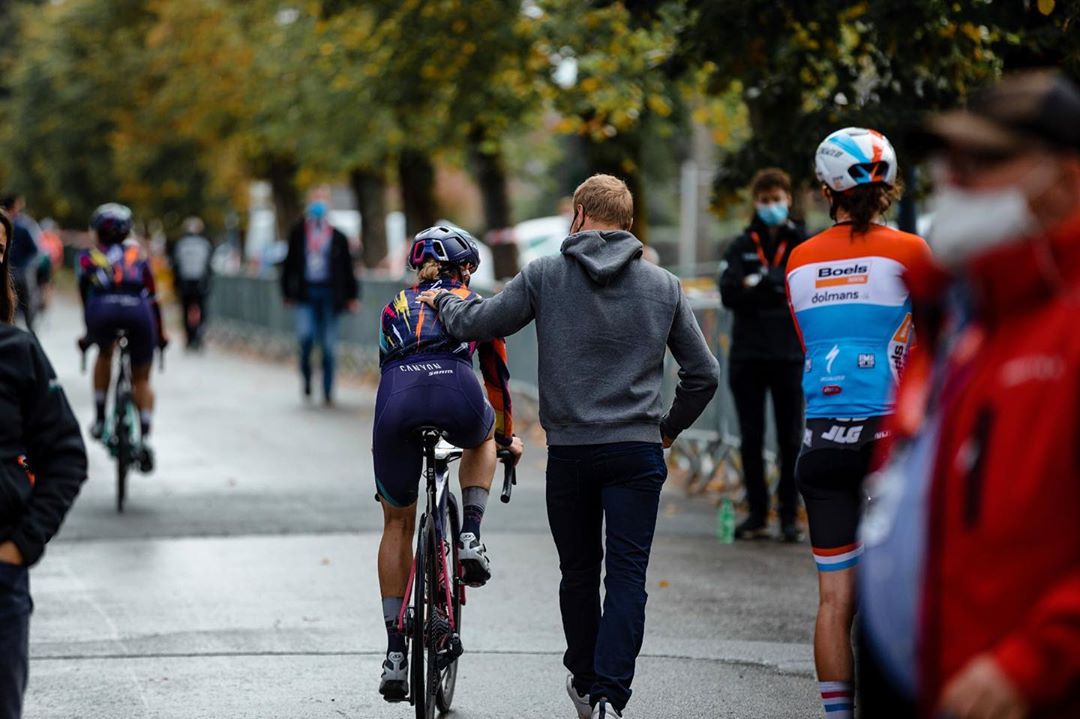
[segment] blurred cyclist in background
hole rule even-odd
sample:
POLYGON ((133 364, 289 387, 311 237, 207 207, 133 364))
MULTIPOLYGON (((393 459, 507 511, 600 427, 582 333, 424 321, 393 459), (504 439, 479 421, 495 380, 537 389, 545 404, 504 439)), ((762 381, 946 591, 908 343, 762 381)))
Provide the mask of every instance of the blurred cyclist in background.
POLYGON ((436 226, 419 233, 412 244, 408 265, 418 272, 416 285, 399 293, 382 311, 380 342, 381 378, 377 397, 372 447, 377 491, 384 509, 384 529, 379 551, 379 573, 388 645, 379 691, 387 701, 405 701, 408 691, 406 641, 397 626, 412 561, 412 541, 423 454, 415 433, 420 426, 435 426, 445 431, 449 442, 463 449, 459 477, 462 490, 463 522, 458 540, 465 585, 476 587, 484 585, 492 576, 485 546, 480 540, 480 528, 496 466, 497 444, 510 448, 517 458, 522 454, 522 441, 513 436, 505 342, 502 338, 481 343, 460 341, 449 335, 436 311, 422 304, 417 297, 426 290, 445 290, 467 299, 478 296, 467 286, 480 261, 477 243, 469 233, 457 228, 436 226), (473 372, 471 357, 477 352, 489 400, 473 372))
POLYGON ((131 235, 133 220, 132 211, 124 205, 109 203, 98 207, 91 219, 90 227, 94 245, 80 255, 78 265, 78 284, 84 307, 87 333, 80 345, 97 345, 99 349, 93 372, 95 416, 90 435, 100 440, 104 430, 107 394, 111 380, 112 358, 117 333, 121 330, 126 332, 132 364, 134 399, 140 413, 142 444, 138 453, 140 470, 150 472, 154 465, 154 456, 148 441, 151 430, 154 396, 150 383, 150 374, 155 348, 164 349, 168 343, 164 331, 151 268, 142 247, 131 235))
POLYGON ((851 719, 854 707, 854 663, 850 636, 855 609, 855 567, 862 550, 856 538, 864 497, 863 482, 871 466, 871 459, 885 432, 884 418, 893 412, 893 393, 914 336, 909 295, 901 276, 930 253, 922 238, 881 225, 883 215, 898 196, 896 152, 884 135, 872 130, 850 127, 832 133, 818 147, 815 160, 816 173, 836 224, 793 250, 788 265, 788 288, 792 310, 806 350, 803 384, 806 401, 806 429, 796 471, 798 485, 806 504, 813 553, 819 575, 819 603, 814 640, 816 668, 825 712, 834 719, 851 719))
POLYGON ((734 530, 737 539, 767 538, 770 497, 764 467, 765 408, 766 394, 771 395, 780 457, 779 510, 782 541, 797 542, 801 539, 797 524, 798 496, 794 476, 803 425, 803 350, 792 320, 786 292, 786 268, 791 252, 806 239, 803 228, 788 217, 792 201, 790 177, 780 169, 770 168, 756 172, 750 188, 755 207, 754 217, 743 233, 732 242, 723 260, 719 284, 723 303, 734 315, 730 352, 729 382, 739 418, 741 457, 750 515, 734 530))
POLYGON ((205 226, 200 218, 193 216, 184 220, 183 227, 184 234, 174 245, 170 256, 177 294, 182 306, 187 349, 197 349, 201 347, 206 311, 206 300, 210 291, 212 244, 204 235, 205 226))
POLYGON ((937 201, 930 239, 941 268, 923 267, 910 278, 921 341, 898 393, 893 453, 863 527, 866 554, 860 576, 864 649, 860 669, 865 717, 920 716, 959 719, 1080 718, 1080 332, 1080 88, 1055 72, 1031 72, 1008 77, 972 99, 969 108, 936 117, 927 128, 935 153, 937 201))

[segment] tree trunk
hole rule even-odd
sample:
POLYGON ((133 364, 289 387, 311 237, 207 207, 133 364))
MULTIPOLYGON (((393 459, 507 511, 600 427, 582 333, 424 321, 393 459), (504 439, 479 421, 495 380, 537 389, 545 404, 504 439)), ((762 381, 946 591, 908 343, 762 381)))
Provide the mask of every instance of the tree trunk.
POLYGON ((407 234, 411 236, 435 224, 437 220, 438 209, 434 193, 435 175, 434 167, 428 155, 414 150, 407 150, 402 152, 399 158, 399 179, 405 217, 407 234))
POLYGON ((362 260, 366 268, 377 267, 387 257, 388 247, 386 228, 386 181, 385 172, 381 167, 377 169, 356 168, 350 174, 350 184, 356 196, 361 219, 362 237, 362 260))
POLYGON ((300 196, 295 185, 295 177, 299 167, 296 162, 290 158, 278 157, 273 157, 268 160, 267 173, 272 191, 278 240, 287 238, 290 227, 299 217, 302 210, 300 196))
POLYGON ((483 127, 476 127, 470 134, 470 153, 474 174, 482 196, 484 219, 484 242, 490 246, 492 251, 495 277, 500 279, 512 277, 518 273, 518 248, 512 237, 512 220, 507 175, 501 147, 484 147, 485 133, 483 127))
POLYGON ((639 130, 623 133, 603 142, 595 142, 588 138, 584 139, 589 175, 597 173, 610 174, 625 181, 633 197, 634 207, 633 234, 644 244, 648 245, 648 221, 645 192, 645 185, 641 163, 641 135, 639 130))

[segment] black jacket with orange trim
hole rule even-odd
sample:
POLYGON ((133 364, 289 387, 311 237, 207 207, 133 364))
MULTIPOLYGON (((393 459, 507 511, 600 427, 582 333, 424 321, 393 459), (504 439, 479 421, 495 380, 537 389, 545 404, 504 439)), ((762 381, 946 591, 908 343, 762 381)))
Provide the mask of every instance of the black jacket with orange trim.
POLYGON ((30 334, 9 325, 0 325, 0 541, 12 541, 19 549, 27 566, 32 565, 40 559, 46 544, 58 530, 87 476, 87 456, 78 423, 52 368, 42 349, 30 334))

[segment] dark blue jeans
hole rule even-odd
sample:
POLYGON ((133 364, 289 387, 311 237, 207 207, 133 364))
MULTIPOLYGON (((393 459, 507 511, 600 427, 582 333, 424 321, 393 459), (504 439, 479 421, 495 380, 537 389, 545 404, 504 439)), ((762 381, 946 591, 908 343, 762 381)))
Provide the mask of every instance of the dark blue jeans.
POLYGON ((660 443, 628 442, 597 445, 549 447, 547 474, 547 509, 552 534, 558 550, 561 571, 560 604, 567 649, 563 659, 579 691, 590 693, 593 703, 605 696, 620 712, 630 698, 636 660, 643 640, 646 600, 646 573, 656 522, 660 492, 668 472, 660 443), (603 612, 600 600, 601 563, 604 559, 604 533, 605 523, 607 556, 603 612))
POLYGON ((307 287, 307 300, 297 306, 297 331, 300 348, 300 368, 306 389, 311 387, 312 377, 311 354, 316 341, 321 345, 324 395, 330 398, 333 387, 338 326, 338 315, 334 308, 332 291, 329 286, 314 285, 307 287))
POLYGON ((22 704, 28 676, 28 651, 29 623, 32 606, 29 590, 28 569, 22 567, 0 562, 0 719, 20 719, 22 712, 22 704))

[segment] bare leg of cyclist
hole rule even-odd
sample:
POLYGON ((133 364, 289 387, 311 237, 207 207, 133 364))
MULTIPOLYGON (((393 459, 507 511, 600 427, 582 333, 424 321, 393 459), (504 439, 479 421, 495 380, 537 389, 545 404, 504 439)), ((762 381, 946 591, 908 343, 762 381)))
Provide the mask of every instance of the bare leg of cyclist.
POLYGON ((819 603, 814 640, 815 662, 823 704, 831 719, 851 719, 854 715, 854 661, 851 640, 851 633, 855 609, 855 583, 854 568, 819 573, 819 603))
POLYGON ((416 512, 416 504, 401 508, 395 507, 381 499, 384 516, 384 527, 378 555, 378 569, 381 593, 384 598, 404 596, 413 557, 412 550, 412 541, 415 530, 416 512))
POLYGON ((105 420, 107 395, 111 379, 112 355, 112 346, 101 347, 96 358, 93 373, 93 384, 95 407, 95 421, 90 433, 96 438, 100 438, 105 420))
POLYGON ((396 623, 402 607, 412 561, 412 540, 415 530, 416 504, 403 508, 394 507, 381 499, 384 515, 384 527, 378 555, 378 569, 384 617, 388 641, 387 658, 384 664, 380 691, 388 701, 400 701, 407 696, 407 682, 405 657, 406 643, 404 635, 399 631, 396 623))
POLYGON ((463 451, 459 475, 462 492, 462 520, 461 533, 458 541, 460 558, 464 571, 464 582, 471 586, 483 586, 490 578, 490 562, 486 554, 486 548, 480 541, 480 527, 490 492, 497 459, 497 450, 493 431, 479 447, 463 451))

